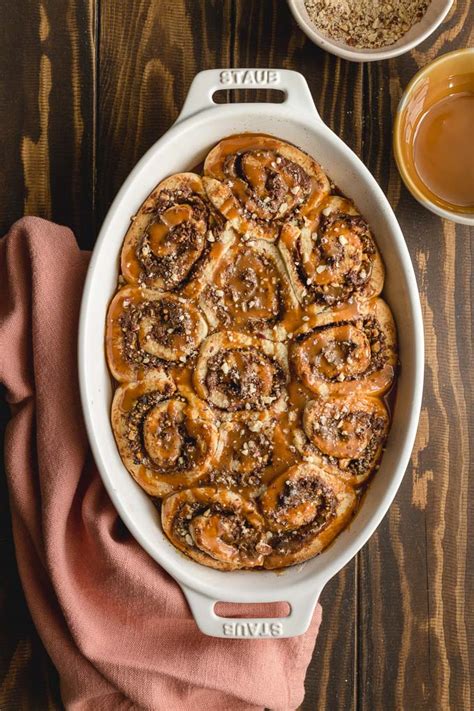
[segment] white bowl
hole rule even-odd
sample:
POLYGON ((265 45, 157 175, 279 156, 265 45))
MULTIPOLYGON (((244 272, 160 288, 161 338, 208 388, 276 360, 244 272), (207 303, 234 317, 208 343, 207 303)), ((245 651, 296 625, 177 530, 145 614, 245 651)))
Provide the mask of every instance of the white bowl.
POLYGON ((450 10, 454 0, 432 0, 423 18, 418 22, 400 39, 395 44, 377 49, 362 49, 354 48, 344 42, 334 40, 318 30, 310 18, 306 9, 304 0, 286 0, 296 21, 305 34, 317 45, 323 49, 342 58, 357 62, 366 62, 387 59, 398 56, 412 49, 429 37, 439 26, 450 10))
POLYGON ((423 375, 423 327, 417 286, 408 251, 398 223, 383 192, 360 160, 322 121, 316 111, 305 79, 298 73, 285 70, 211 70, 199 73, 192 84, 182 112, 177 122, 142 158, 119 191, 104 222, 91 259, 82 301, 79 335, 79 372, 82 402, 86 425, 94 457, 107 490, 124 522, 140 544, 181 586, 201 630, 207 634, 223 637, 248 637, 293 636, 306 631, 319 595, 326 582, 349 561, 365 543, 383 518, 400 484, 409 460, 416 432, 421 402, 423 375), (182 555, 163 535, 156 507, 127 472, 119 456, 110 423, 112 387, 104 353, 104 332, 107 307, 116 288, 120 248, 131 217, 158 182, 171 173, 187 170, 200 163, 210 148, 225 136, 245 131, 269 133, 290 141, 317 158, 342 190, 352 197, 371 225, 388 270, 384 293, 398 324, 401 367, 391 430, 381 465, 354 520, 322 554, 302 565, 289 568, 285 572, 255 571, 222 572, 202 566, 182 555), (287 601, 292 611, 287 618, 250 620, 220 618, 214 612, 215 601, 238 602, 264 602, 287 601), (287 99, 281 104, 214 104, 211 96, 218 89, 244 86, 262 85, 284 91, 287 99))

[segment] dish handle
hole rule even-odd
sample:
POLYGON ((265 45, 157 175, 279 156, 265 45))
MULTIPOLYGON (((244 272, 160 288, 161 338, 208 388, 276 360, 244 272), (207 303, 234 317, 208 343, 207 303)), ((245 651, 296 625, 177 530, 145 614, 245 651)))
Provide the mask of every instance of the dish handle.
MULTIPOLYGON (((221 617, 216 614, 214 608, 218 601, 207 596, 202 593, 181 584, 181 587, 190 607, 197 625, 205 635, 223 638, 245 639, 284 638, 297 636, 306 632, 310 624, 314 610, 322 589, 312 586, 310 591, 293 591, 288 595, 282 596, 291 608, 287 617, 247 618, 221 617)), ((279 601, 275 599, 267 602, 279 601)))
POLYGON ((178 117, 176 123, 188 118, 204 110, 222 106, 213 100, 214 92, 221 90, 250 89, 272 89, 280 91, 285 95, 283 104, 293 116, 305 115, 313 119, 321 120, 316 108, 306 80, 303 75, 296 71, 283 69, 264 69, 248 68, 230 69, 214 69, 201 71, 194 78, 191 84, 181 112, 178 117))

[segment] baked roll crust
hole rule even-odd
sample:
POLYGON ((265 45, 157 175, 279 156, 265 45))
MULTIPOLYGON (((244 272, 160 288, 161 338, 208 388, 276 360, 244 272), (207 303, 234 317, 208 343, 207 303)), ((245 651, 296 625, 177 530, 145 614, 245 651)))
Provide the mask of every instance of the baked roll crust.
POLYGON ((297 376, 314 393, 322 396, 360 392, 371 395, 382 395, 393 385, 397 361, 395 325, 390 309, 382 299, 377 298, 368 302, 350 304, 337 311, 328 311, 315 315, 296 332, 291 355, 293 365, 297 376))
POLYGON ((222 570, 232 570, 261 566, 270 549, 266 541, 266 533, 263 520, 254 503, 234 492, 208 487, 187 490, 167 497, 162 506, 162 526, 167 536, 176 547, 198 562, 210 567, 222 570))
POLYGON ((208 332, 208 324, 197 307, 187 300, 172 293, 162 293, 135 287, 125 287, 118 291, 111 303, 108 312, 106 338, 106 350, 109 367, 116 380, 120 382, 135 381, 163 371, 171 364, 185 364, 189 356, 196 351, 208 332))
POLYGON ((381 399, 358 394, 356 395, 338 395, 309 401, 304 409, 302 429, 296 429, 294 435, 297 448, 306 461, 310 461, 345 480, 349 484, 357 487, 364 483, 374 471, 379 462, 389 426, 389 413, 381 399))
POLYGON ((218 433, 212 413, 204 403, 185 387, 178 388, 169 377, 161 375, 141 382, 124 384, 116 390, 112 406, 112 425, 119 452, 126 467, 138 484, 151 496, 164 496, 176 490, 194 485, 212 468, 218 441, 218 433))
POLYGON ((180 173, 171 176, 160 183, 145 201, 133 219, 125 238, 121 256, 121 270, 124 277, 129 283, 163 291, 182 290, 186 288, 191 292, 199 287, 199 278, 205 265, 217 256, 224 245, 233 241, 232 231, 226 226, 225 221, 208 200, 200 176, 193 173, 180 173))
POLYGON ((286 397, 285 385, 289 378, 287 348, 282 344, 236 332, 220 332, 207 337, 201 346, 193 375, 194 388, 198 396, 220 411, 221 415, 243 410, 250 411, 270 410, 275 412, 283 410, 286 397))
POLYGON ((356 503, 355 491, 345 483, 312 463, 303 463, 292 467, 275 479, 260 499, 260 506, 268 528, 272 532, 267 541, 273 551, 265 556, 263 566, 268 569, 283 567, 305 561, 322 551, 348 523, 353 514, 356 503))
POLYGON ((302 221, 312 218, 313 212, 330 190, 329 180, 319 164, 307 154, 289 143, 268 135, 247 133, 226 138, 211 150, 205 161, 203 182, 208 196, 214 205, 232 225, 237 232, 247 238, 258 238, 272 241, 276 239, 283 223, 290 219, 302 221))
POLYGON ((368 225, 350 200, 339 196, 328 196, 320 204, 316 218, 302 229, 289 223, 283 227, 279 243, 279 248, 286 265, 295 292, 301 304, 305 306, 312 304, 319 310, 329 307, 337 306, 352 299, 365 301, 379 295, 383 288, 384 276, 384 269, 382 261, 368 225))
POLYGON ((263 240, 252 240, 246 243, 235 244, 208 268, 206 278, 209 284, 202 290, 200 304, 210 325, 213 330, 230 328, 262 336, 272 340, 284 340, 299 321, 299 307, 284 264, 276 246, 263 240))

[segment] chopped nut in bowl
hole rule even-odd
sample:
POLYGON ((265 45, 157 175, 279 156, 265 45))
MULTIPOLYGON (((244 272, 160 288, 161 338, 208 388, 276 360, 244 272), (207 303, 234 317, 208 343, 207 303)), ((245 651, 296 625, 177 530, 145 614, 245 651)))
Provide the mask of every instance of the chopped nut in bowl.
POLYGON ((357 62, 374 61, 399 56, 418 45, 434 32, 444 19, 452 6, 454 0, 393 0, 389 3, 377 2, 370 0, 288 0, 289 7, 298 25, 314 43, 329 52, 346 59, 357 62))

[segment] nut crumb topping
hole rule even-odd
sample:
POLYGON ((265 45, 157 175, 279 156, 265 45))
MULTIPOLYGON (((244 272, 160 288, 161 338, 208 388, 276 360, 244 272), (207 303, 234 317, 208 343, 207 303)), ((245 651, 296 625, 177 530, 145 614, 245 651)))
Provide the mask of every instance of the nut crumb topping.
POLYGON ((421 20, 430 4, 430 0, 393 0, 386 2, 379 0, 305 0, 305 6, 311 20, 319 30, 333 39, 344 42, 352 47, 361 49, 368 48, 372 49, 390 46, 403 37, 414 24, 421 20))

